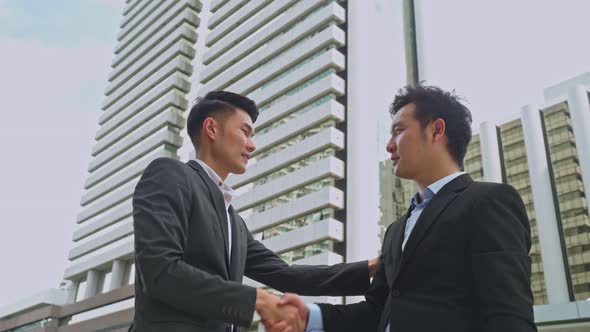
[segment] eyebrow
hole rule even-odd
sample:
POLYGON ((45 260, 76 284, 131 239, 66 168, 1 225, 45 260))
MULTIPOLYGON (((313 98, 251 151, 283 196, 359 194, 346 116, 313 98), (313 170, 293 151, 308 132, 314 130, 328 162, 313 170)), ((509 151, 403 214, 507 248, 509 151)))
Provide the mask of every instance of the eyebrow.
POLYGON ((247 123, 244 122, 243 125, 248 129, 252 136, 256 135, 255 134, 255 131, 253 127, 247 123))

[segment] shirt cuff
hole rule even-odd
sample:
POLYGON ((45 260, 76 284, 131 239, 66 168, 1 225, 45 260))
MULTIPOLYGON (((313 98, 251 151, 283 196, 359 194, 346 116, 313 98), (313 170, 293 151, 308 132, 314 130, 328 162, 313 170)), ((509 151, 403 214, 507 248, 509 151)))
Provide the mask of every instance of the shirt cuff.
POLYGON ((307 305, 309 311, 308 324, 306 330, 305 328, 305 332, 322 332, 324 331, 323 326, 323 321, 320 307, 316 304, 315 303, 311 303, 307 305))

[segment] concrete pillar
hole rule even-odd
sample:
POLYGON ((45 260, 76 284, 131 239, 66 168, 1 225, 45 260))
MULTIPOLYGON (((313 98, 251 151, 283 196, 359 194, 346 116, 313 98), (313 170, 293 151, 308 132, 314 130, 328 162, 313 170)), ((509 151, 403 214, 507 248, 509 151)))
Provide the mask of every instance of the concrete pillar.
POLYGON ((87 299, 92 297, 98 294, 100 291, 102 287, 101 282, 101 275, 100 271, 94 270, 89 270, 87 273, 85 293, 84 295, 84 299, 87 299))
POLYGON ((126 270, 125 279, 126 284, 134 284, 135 282, 135 266, 134 262, 132 262, 128 264, 126 270))
POLYGON ((126 264, 124 261, 120 260, 114 260, 112 266, 111 278, 108 290, 111 291, 122 287, 124 283, 124 279, 126 270, 126 264))
POLYGON ((497 132, 497 127, 489 122, 483 122, 480 126, 480 147, 482 156, 483 176, 484 181, 490 182, 503 183, 502 166, 500 158, 500 147, 497 132))
POLYGON ((66 303, 69 304, 74 303, 76 299, 76 296, 80 282, 79 281, 63 280, 60 284, 60 289, 66 291, 68 295, 67 296, 66 303))
POLYGON ((406 58, 407 83, 415 87, 420 80, 419 75, 418 58, 416 36, 415 14, 414 9, 414 0, 402 0, 403 14, 404 42, 404 46, 406 58))
POLYGON ((378 99, 370 93, 373 87, 360 82, 370 81, 370 76, 379 73, 373 72, 375 68, 371 67, 371 53, 367 51, 368 43, 372 42, 363 31, 362 23, 370 22, 372 8, 361 1, 349 1, 348 6, 348 22, 349 28, 348 43, 349 47, 348 64, 347 97, 347 135, 346 142, 347 154, 346 167, 347 187, 346 196, 347 226, 346 237, 346 261, 350 262, 375 257, 380 246, 378 234, 379 206, 379 189, 378 148, 385 149, 377 146, 377 112, 387 112, 387 107, 378 107, 369 103, 371 98, 378 99))
POLYGON ((429 56, 432 57, 433 52, 430 53, 431 47, 429 47, 430 43, 426 42, 428 40, 423 28, 424 22, 424 9, 428 5, 422 1, 412 1, 413 3, 415 38, 416 46, 416 52, 418 67, 418 81, 429 81, 432 79, 429 75, 428 66, 427 67, 429 56))
POLYGON ((555 204, 549 170, 549 162, 545 147, 545 140, 539 110, 530 104, 522 108, 522 120, 528 164, 539 238, 543 268, 548 299, 549 304, 566 303, 570 301, 565 269, 564 260, 557 221, 555 204))
MULTIPOLYGON (((379 66, 380 62, 372 51, 382 41, 366 36, 375 34, 374 28, 376 24, 371 25, 378 17, 373 6, 369 6, 363 1, 348 1, 347 20, 348 25, 347 40, 348 49, 347 62, 348 75, 347 79, 346 150, 346 258, 347 263, 371 258, 377 256, 380 247, 379 230, 379 184, 378 149, 385 150, 385 146, 378 146, 378 125, 377 114, 387 113, 387 106, 391 101, 393 88, 387 90, 383 88, 392 83, 387 81, 377 86, 365 83, 382 74, 384 68, 379 66)), ((358 302, 364 297, 348 297, 347 302, 358 302)))
POLYGON ((590 191, 590 134, 589 130, 590 126, 590 102, 587 89, 583 86, 578 85, 571 88, 568 92, 568 103, 574 137, 582 176, 584 192, 588 194, 590 191))

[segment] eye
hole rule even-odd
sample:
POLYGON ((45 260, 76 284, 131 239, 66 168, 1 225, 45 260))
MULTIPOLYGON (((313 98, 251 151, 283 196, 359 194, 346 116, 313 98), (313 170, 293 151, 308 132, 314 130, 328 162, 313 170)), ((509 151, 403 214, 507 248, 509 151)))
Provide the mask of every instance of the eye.
POLYGON ((398 135, 404 130, 400 128, 396 128, 393 133, 395 134, 393 135, 398 135))

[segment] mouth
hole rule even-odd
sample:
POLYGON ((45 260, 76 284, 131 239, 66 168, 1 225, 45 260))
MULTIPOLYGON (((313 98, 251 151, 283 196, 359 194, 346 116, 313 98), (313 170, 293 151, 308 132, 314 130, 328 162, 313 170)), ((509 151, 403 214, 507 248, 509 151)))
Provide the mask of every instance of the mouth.
POLYGON ((396 166, 399 161, 400 158, 398 157, 392 157, 391 159, 393 163, 393 166, 396 166))
POLYGON ((242 155, 241 153, 241 156, 245 163, 248 163, 249 157, 250 159, 250 155, 248 154, 243 153, 242 155))

